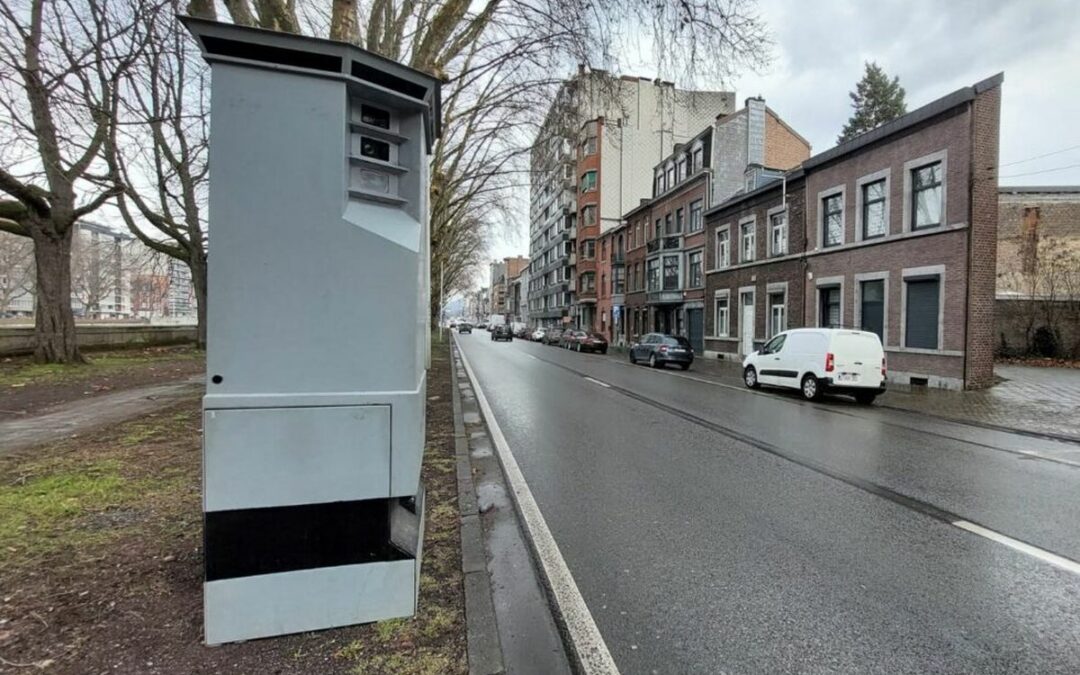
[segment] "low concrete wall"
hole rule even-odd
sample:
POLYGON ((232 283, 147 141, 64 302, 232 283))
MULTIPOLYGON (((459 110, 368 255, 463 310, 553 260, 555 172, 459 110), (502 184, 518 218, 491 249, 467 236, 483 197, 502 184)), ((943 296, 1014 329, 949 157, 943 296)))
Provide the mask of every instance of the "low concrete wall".
MULTIPOLYGON (((76 326, 78 342, 81 348, 95 348, 174 344, 196 341, 196 326, 161 326, 122 324, 90 324, 76 326)), ((32 353, 34 348, 34 330, 32 326, 0 327, 0 356, 6 356, 32 353)))

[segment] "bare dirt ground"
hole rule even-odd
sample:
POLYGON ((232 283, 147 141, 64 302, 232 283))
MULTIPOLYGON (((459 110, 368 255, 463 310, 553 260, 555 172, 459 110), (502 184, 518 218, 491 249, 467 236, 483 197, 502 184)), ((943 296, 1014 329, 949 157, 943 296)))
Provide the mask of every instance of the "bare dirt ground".
POLYGON ((463 673, 467 671, 448 351, 436 345, 428 384, 427 449, 423 472, 428 502, 419 613, 415 618, 215 647, 203 647, 201 605, 200 415, 197 398, 186 399, 156 413, 52 445, 34 448, 0 459, 0 672, 104 673, 463 673))
POLYGON ((188 346, 171 346, 91 352, 86 354, 90 364, 75 366, 66 366, 34 363, 30 357, 10 357, 0 360, 0 420, 38 414, 51 406, 111 392, 186 379, 205 372, 205 353, 188 346))

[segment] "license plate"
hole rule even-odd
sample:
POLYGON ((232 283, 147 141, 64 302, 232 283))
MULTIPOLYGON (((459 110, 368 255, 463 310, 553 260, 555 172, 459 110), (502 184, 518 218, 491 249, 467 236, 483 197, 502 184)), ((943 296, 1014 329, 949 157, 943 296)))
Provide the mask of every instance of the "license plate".
POLYGON ((675 348, 677 349, 671 349, 670 351, 673 353, 683 353, 684 351, 685 350, 681 349, 675 348))
POLYGON ((850 383, 859 381, 859 374, 855 373, 840 373, 838 379, 839 382, 850 383))

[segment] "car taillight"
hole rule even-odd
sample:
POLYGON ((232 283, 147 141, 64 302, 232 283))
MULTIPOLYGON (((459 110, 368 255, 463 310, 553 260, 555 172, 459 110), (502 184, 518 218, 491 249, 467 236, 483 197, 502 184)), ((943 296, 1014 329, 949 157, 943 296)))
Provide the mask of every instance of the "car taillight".
POLYGON ((660 353, 664 353, 668 352, 668 346, 664 345, 659 348, 660 353))
POLYGON ((825 372, 833 372, 835 368, 834 357, 834 353, 827 353, 826 355, 825 372))
POLYGON ((887 370, 886 359, 883 355, 881 367, 881 375, 884 379, 887 375, 887 370))

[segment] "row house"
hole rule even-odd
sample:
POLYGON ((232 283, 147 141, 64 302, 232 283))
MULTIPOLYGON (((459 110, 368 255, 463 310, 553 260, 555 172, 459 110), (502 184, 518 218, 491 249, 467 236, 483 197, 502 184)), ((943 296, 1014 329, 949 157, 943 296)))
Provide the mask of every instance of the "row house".
POLYGON ((998 198, 996 173, 1002 74, 953 93, 803 162, 802 166, 779 179, 737 195, 710 209, 705 216, 708 240, 706 294, 712 304, 706 320, 705 355, 739 359, 778 332, 799 326, 850 327, 877 332, 886 348, 890 381, 953 388, 981 388, 993 383, 994 303, 998 198))
POLYGON ((705 280, 707 238, 704 229, 704 214, 711 204, 779 176, 809 157, 810 145, 759 98, 750 98, 739 111, 717 116, 712 123, 652 168, 652 196, 624 215, 621 235, 608 244, 625 247, 623 273, 617 273, 615 264, 607 271, 601 263, 601 274, 620 281, 626 293, 612 296, 607 318, 601 315, 601 325, 610 341, 631 343, 649 331, 686 335, 699 354, 704 350, 707 308, 705 280))

